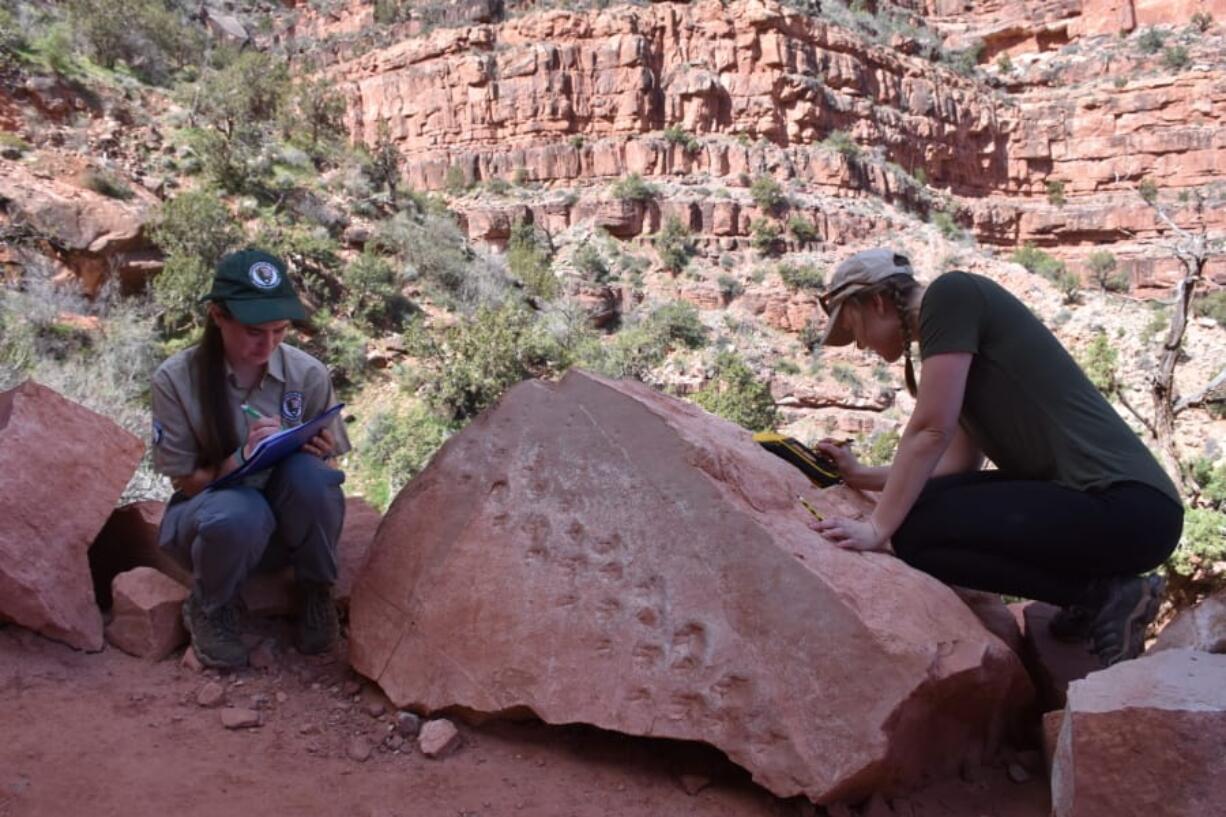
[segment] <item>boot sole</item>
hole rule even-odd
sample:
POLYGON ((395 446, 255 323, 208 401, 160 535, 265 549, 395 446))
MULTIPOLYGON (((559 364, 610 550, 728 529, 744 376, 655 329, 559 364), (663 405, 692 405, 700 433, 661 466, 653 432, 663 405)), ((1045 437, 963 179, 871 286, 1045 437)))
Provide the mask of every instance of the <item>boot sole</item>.
POLYGON ((1103 662, 1107 666, 1111 666, 1122 661, 1136 658, 1143 652, 1145 634, 1149 625, 1156 617, 1166 585, 1165 579, 1155 574, 1143 579, 1143 591, 1136 605, 1130 613, 1126 624, 1127 640, 1122 649, 1113 657, 1103 662))

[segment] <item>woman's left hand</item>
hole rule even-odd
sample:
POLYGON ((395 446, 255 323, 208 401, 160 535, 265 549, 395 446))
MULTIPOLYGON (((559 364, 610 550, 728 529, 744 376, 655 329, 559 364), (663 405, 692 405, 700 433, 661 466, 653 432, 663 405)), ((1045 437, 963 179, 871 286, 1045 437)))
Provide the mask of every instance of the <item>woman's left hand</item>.
POLYGON ((893 552, 888 537, 882 536, 872 519, 857 520, 840 517, 832 517, 820 521, 811 519, 808 527, 818 532, 838 547, 849 550, 866 551, 893 552))
POLYGON ((335 447, 334 437, 329 429, 323 429, 303 446, 303 450, 309 453, 324 459, 330 458, 335 447))

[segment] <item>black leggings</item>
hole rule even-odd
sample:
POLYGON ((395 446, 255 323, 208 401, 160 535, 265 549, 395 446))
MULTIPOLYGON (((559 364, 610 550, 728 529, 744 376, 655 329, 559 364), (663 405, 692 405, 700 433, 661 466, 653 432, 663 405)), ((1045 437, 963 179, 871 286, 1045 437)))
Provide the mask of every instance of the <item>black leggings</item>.
POLYGON ((902 560, 948 584, 1044 601, 1063 606, 1080 601, 1093 579, 1143 573, 1161 564, 1177 546, 1183 523, 1183 507, 1157 489, 1139 482, 1122 482, 1101 490, 1081 491, 1044 481, 1014 479, 997 471, 982 471, 930 479, 905 521, 892 538, 894 550, 902 560))

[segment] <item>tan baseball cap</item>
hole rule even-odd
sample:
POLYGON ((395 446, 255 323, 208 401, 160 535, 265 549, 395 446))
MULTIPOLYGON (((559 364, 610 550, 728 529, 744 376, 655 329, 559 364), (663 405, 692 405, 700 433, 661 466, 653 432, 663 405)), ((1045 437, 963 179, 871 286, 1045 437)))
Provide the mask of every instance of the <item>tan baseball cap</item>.
POLYGON ((897 275, 914 276, 909 259, 905 256, 887 248, 876 248, 860 252, 846 259, 837 267, 825 293, 819 297, 819 303, 829 318, 821 339, 821 345, 840 346, 849 344, 853 339, 850 328, 840 324, 839 317, 843 304, 852 296, 897 275))

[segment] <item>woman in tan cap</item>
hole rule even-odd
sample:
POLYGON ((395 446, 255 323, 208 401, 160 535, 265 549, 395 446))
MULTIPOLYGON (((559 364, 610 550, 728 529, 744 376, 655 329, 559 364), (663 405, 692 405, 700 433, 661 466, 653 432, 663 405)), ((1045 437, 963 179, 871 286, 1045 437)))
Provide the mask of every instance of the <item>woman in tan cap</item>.
POLYGON ((219 262, 207 301, 208 316, 202 342, 167 359, 153 375, 153 464, 175 487, 159 531, 159 545, 192 571, 194 582, 183 615, 197 657, 208 667, 242 666, 248 659, 238 628, 238 592, 250 572, 292 565, 301 592, 298 649, 309 654, 325 651, 337 640, 338 626, 330 591, 337 574, 336 548, 344 518, 343 474, 329 463, 349 448, 342 424, 336 420, 283 460, 240 479, 239 468, 258 469, 259 462, 247 464, 261 440, 317 416, 336 403, 327 367, 308 354, 282 342, 293 321, 306 316, 280 259, 255 249, 229 254, 219 262), (232 475, 233 484, 211 487, 217 480, 232 475))
POLYGON ((1046 601, 1063 608, 1052 624, 1052 633, 1067 640, 1089 640, 1105 666, 1138 655, 1163 589, 1160 577, 1140 575, 1163 563, 1178 543, 1184 514, 1179 492, 1150 452, 1097 390, 1057 339, 1021 302, 987 277, 951 271, 925 287, 917 281, 907 258, 886 248, 856 253, 839 265, 820 303, 829 318, 822 341, 827 346, 855 344, 891 362, 906 357, 906 384, 917 402, 889 467, 865 467, 845 448, 823 441, 818 448, 837 461, 848 485, 882 494, 868 519, 830 518, 810 525, 839 547, 858 550, 885 550, 949 584, 1046 601), (917 384, 911 358, 911 343, 918 342, 923 369, 917 384), (981 471, 986 456, 997 468, 981 471))

